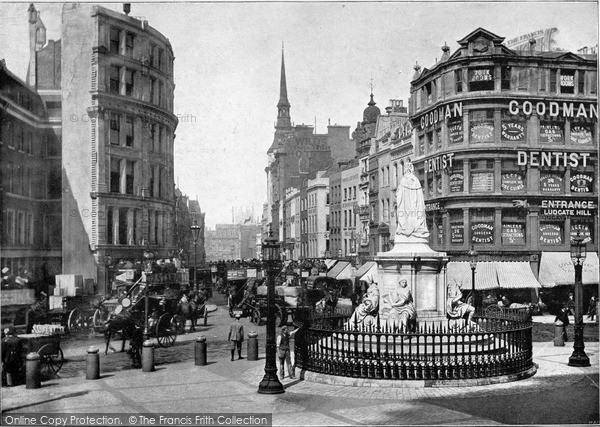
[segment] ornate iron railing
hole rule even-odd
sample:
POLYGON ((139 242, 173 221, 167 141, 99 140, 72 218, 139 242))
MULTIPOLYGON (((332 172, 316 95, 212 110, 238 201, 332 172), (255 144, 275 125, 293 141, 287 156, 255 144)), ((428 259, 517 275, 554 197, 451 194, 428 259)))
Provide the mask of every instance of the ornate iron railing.
POLYGON ((300 368, 319 373, 357 378, 408 380, 450 380, 483 378, 525 373, 533 368, 532 351, 532 323, 530 317, 522 311, 504 311, 489 316, 477 312, 477 326, 469 325, 463 320, 442 320, 420 321, 415 331, 406 333, 394 330, 379 322, 369 327, 361 327, 346 324, 352 313, 318 314, 312 313, 304 319, 303 326, 296 335, 295 344, 296 364, 300 368))

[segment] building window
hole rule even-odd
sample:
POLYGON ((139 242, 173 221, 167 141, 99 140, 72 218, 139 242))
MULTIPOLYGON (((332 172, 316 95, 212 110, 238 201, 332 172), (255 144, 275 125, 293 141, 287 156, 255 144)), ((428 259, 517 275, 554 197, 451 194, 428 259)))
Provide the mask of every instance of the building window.
POLYGON ((564 242, 564 221, 559 221, 555 222, 540 222, 539 231, 539 241, 541 245, 547 245, 551 246, 562 245, 564 242))
POLYGON ((471 212, 471 242, 479 244, 494 244, 494 209, 476 209, 471 212))
POLYGON ((133 147, 134 143, 134 118, 129 116, 127 116, 125 122, 125 142, 127 147, 133 147))
POLYGON ((463 86, 462 69, 457 69, 459 70, 455 70, 454 74, 456 87, 456 93, 461 93, 463 90, 463 86))
POLYGON ((501 126, 501 142, 517 142, 521 143, 526 141, 526 121, 525 116, 520 113, 517 115, 512 115, 506 110, 502 111, 501 126))
POLYGON ((114 228, 114 217, 113 219, 114 209, 111 207, 107 207, 106 222, 106 243, 109 244, 113 244, 114 228))
POLYGON ((110 69, 110 83, 109 87, 110 93, 115 94, 120 94, 120 67, 116 66, 111 66, 110 69))
POLYGON ((575 70, 561 70, 560 77, 560 93, 565 94, 573 94, 575 85, 575 70))
POLYGON ((470 125, 470 143, 481 143, 494 142, 494 111, 490 109, 486 110, 474 110, 469 113, 470 125))
POLYGON ((565 144, 564 131, 564 122, 556 121, 552 121, 540 120, 540 129, 539 133, 540 137, 540 144, 565 144))
POLYGON ((134 43, 134 34, 127 32, 125 36, 125 55, 129 57, 133 57, 134 43))
POLYGON ((454 144, 459 144, 463 143, 464 139, 463 128, 463 121, 462 117, 449 120, 447 124, 447 134, 449 143, 454 144))
POLYGON ((584 238, 583 243, 589 243, 594 244, 594 234, 593 232, 594 228, 593 221, 578 220, 572 219, 571 222, 570 239, 571 243, 579 231, 580 236, 584 238))
POLYGON ((544 171, 540 171, 540 189, 541 193, 559 194, 564 193, 564 174, 560 172, 544 171))
POLYGON ((124 208, 118 209, 118 244, 128 244, 127 237, 127 233, 128 229, 127 218, 128 210, 124 208))
POLYGON ((450 193, 462 193, 464 190, 464 177, 463 160, 454 160, 453 163, 449 178, 449 189, 450 193))
POLYGON ((494 192, 494 160, 471 160, 470 165, 470 192, 494 192))
POLYGON ((134 167, 135 163, 132 161, 126 161, 125 168, 125 193, 130 195, 134 194, 134 167))
POLYGON ((483 68, 469 68, 469 91, 481 91, 486 90, 490 91, 494 90, 494 67, 487 67, 483 68))
POLYGON ((120 193, 120 161, 112 156, 110 159, 110 192, 115 193, 120 193))
POLYGON ((433 152, 434 148, 433 132, 428 132, 426 135, 427 145, 427 149, 429 153, 433 152))
POLYGON ((120 40, 121 30, 115 28, 111 28, 110 33, 110 52, 116 54, 120 54, 120 40))
POLYGON ((511 88, 511 75, 512 71, 510 66, 502 66, 501 69, 501 90, 510 90, 511 88))
POLYGON ((584 145, 591 144, 594 140, 593 133, 594 127, 592 124, 572 122, 570 130, 570 141, 572 145, 584 145))
POLYGON ((419 146, 419 155, 423 155, 425 152, 425 137, 424 135, 420 135, 418 140, 419 146))
POLYGON ((524 212, 516 209, 505 209, 502 213, 502 219, 501 242, 502 245, 526 245, 526 225, 524 212))
POLYGON ((133 94, 134 82, 134 71, 126 68, 125 73, 125 95, 128 96, 132 96, 133 94))
POLYGON ((159 70, 163 70, 164 60, 164 50, 160 48, 158 50, 158 68, 159 70))
POLYGON ((110 130, 109 137, 111 145, 120 145, 120 115, 112 113, 110 115, 110 130))
POLYGON ((557 71, 556 69, 552 69, 551 71, 550 69, 550 74, 549 78, 550 84, 550 93, 554 94, 557 90, 557 71))
POLYGON ((464 244, 464 218, 462 210, 449 210, 450 230, 451 234, 450 239, 451 244, 457 244, 461 245, 464 244))
POLYGON ((595 174, 592 170, 588 171, 580 171, 572 169, 570 179, 570 189, 571 193, 576 193, 580 194, 585 193, 589 194, 594 192, 594 178, 595 174))
POLYGON ((164 85, 162 81, 158 81, 158 100, 157 104, 162 107, 163 105, 164 99, 164 95, 163 91, 164 89, 164 85))
POLYGON ((153 67, 156 67, 155 61, 156 59, 156 51, 157 47, 156 44, 152 43, 150 44, 149 53, 149 65, 153 67))
POLYGON ((511 159, 502 160, 501 187, 502 192, 515 193, 524 192, 526 187, 525 182, 525 171, 521 171, 517 165, 515 160, 511 159))
POLYGON ((549 70, 547 69, 539 69, 537 70, 538 90, 541 92, 546 92, 547 90, 547 82, 549 75, 549 70))

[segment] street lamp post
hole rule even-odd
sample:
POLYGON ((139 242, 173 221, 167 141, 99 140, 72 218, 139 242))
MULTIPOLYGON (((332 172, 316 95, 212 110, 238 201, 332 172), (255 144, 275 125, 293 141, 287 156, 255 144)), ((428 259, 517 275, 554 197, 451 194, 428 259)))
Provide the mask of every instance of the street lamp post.
POLYGON ((197 266, 197 248, 199 236, 201 231, 202 227, 196 224, 196 221, 194 221, 194 224, 190 227, 192 231, 194 240, 194 263, 193 286, 193 291, 197 291, 197 272, 196 274, 197 266))
POLYGON ((266 351, 265 374, 258 388, 258 393, 265 394, 277 394, 284 393, 284 388, 277 376, 276 357, 275 302, 275 269, 279 261, 280 243, 272 237, 272 230, 269 230, 269 236, 263 241, 262 250, 263 262, 267 271, 267 302, 266 351))
POLYGON ((144 292, 144 324, 143 337, 144 341, 148 340, 149 336, 149 298, 148 291, 150 283, 150 278, 147 276, 152 273, 152 259, 154 258, 154 254, 149 251, 145 251, 143 255, 145 259, 145 263, 146 281, 144 292))
POLYGON ((586 257, 586 245, 583 241, 584 239, 578 231, 576 236, 572 238, 571 247, 571 258, 574 265, 575 275, 575 301, 574 350, 569 359, 568 365, 571 366, 581 367, 590 366, 590 361, 584 350, 584 339, 583 334, 584 330, 583 317, 583 303, 582 274, 583 264, 586 257))
POLYGON ((474 246, 472 243, 471 246, 469 253, 468 251, 469 258, 469 262, 472 273, 472 289, 471 293, 473 301, 473 305, 476 306, 475 301, 475 273, 478 260, 478 254, 476 250, 475 251, 474 246))

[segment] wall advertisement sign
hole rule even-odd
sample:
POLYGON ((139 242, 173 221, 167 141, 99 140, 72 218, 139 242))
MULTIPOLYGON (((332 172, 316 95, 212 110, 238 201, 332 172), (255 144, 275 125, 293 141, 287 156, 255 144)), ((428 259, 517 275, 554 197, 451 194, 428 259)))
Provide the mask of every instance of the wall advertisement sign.
POLYGON ((463 244, 464 242, 464 225, 462 224, 452 224, 451 227, 451 243, 456 244, 463 244))
POLYGON ((564 184, 564 177, 556 174, 542 174, 540 177, 540 188, 542 193, 559 193, 563 192, 564 184))
POLYGON ((592 141, 592 130, 591 126, 579 125, 571 125, 570 137, 571 143, 576 144, 590 144, 592 141))
POLYGON ((438 231, 438 243, 441 245, 445 244, 444 243, 444 236, 443 225, 439 224, 437 227, 438 231))
POLYGON ((591 236, 591 228, 592 228, 590 224, 582 224, 584 223, 576 224, 571 223, 571 227, 570 236, 570 241, 573 241, 579 231, 580 237, 584 237, 583 243, 588 243, 592 241, 591 236))
POLYGON ((494 244, 494 227, 493 223, 485 223, 481 222, 479 223, 473 223, 471 226, 471 234, 472 236, 471 241, 474 243, 483 243, 494 244))
POLYGON ((524 190, 525 186, 524 184, 524 180, 522 175, 518 173, 502 173, 501 178, 501 187, 502 191, 519 191, 524 190))
POLYGON ((525 141, 525 128, 523 124, 518 122, 503 122, 501 125, 501 137, 503 141, 525 141))
POLYGON ((492 81, 493 79, 493 69, 489 68, 485 68, 483 69, 470 69, 469 72, 469 81, 471 82, 492 81))
POLYGON ((574 87, 574 75, 564 75, 564 74, 560 76, 560 86, 563 87, 574 87))
POLYGON ((593 192, 593 185, 594 179, 593 174, 589 173, 578 173, 570 176, 570 188, 571 192, 580 193, 589 193, 593 192))
POLYGON ((458 192, 462 193, 464 190, 464 178, 463 173, 454 173, 452 174, 451 174, 449 179, 450 191, 452 193, 458 193, 458 192))
POLYGON ((558 224, 541 224, 539 230, 539 237, 540 243, 550 245, 559 245, 563 243, 562 232, 562 226, 558 224))
POLYGON ((494 192, 494 172, 475 172, 471 174, 471 191, 476 192, 494 192))
POLYGON ((562 125, 554 124, 540 124, 540 142, 543 144, 564 144, 564 134, 562 125))
POLYGON ((594 216, 597 206, 593 200, 566 200, 546 199, 541 201, 541 215, 559 217, 563 218, 576 216, 581 217, 590 217, 594 216))
POLYGON ((463 143, 464 138, 463 133, 463 120, 454 120, 450 122, 449 121, 447 130, 448 138, 449 142, 458 144, 459 143, 463 143))
POLYGON ((494 135, 494 126, 493 121, 486 121, 482 122, 472 123, 470 129, 470 137, 473 142, 489 142, 493 141, 494 135))
POLYGON ((517 245, 525 245, 525 229, 524 224, 518 223, 507 223, 502 225, 502 229, 501 233, 502 239, 502 244, 517 245))

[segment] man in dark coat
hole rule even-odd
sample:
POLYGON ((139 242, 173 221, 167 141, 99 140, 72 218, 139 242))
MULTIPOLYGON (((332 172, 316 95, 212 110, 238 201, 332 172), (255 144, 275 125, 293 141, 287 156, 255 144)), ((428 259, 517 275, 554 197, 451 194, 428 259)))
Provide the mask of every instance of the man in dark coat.
POLYGON ((241 353, 242 345, 244 338, 244 331, 242 323, 240 321, 240 314, 236 312, 234 322, 230 326, 230 330, 228 336, 228 341, 232 341, 231 354, 231 359, 233 362, 234 358, 235 350, 237 349, 239 359, 242 359, 241 353))
POLYGON ((23 347, 22 340, 17 337, 15 327, 10 327, 5 329, 6 336, 2 340, 1 345, 2 367, 2 382, 8 386, 13 386, 22 384, 24 367, 22 354, 23 352, 23 347))

